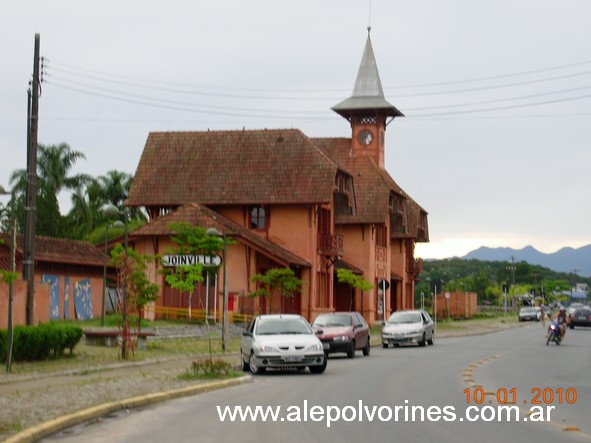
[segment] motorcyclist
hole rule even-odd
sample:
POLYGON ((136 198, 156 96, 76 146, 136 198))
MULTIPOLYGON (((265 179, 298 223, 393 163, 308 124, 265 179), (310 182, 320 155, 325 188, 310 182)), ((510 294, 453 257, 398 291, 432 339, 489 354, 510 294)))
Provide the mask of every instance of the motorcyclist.
POLYGON ((562 306, 556 316, 556 321, 559 326, 560 338, 563 339, 566 331, 566 327, 570 320, 565 308, 563 307, 562 306))

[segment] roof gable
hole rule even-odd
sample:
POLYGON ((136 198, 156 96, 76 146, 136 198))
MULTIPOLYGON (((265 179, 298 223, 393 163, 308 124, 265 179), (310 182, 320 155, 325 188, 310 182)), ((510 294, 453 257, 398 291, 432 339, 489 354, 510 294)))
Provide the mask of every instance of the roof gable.
POLYGON ((284 248, 260 236, 241 225, 202 205, 191 202, 164 216, 157 218, 129 234, 133 238, 148 236, 169 236, 173 234, 169 224, 174 223, 186 222, 194 226, 200 226, 206 229, 211 227, 215 228, 221 233, 237 239, 241 242, 250 246, 279 263, 285 266, 291 265, 305 267, 310 267, 309 262, 284 248))
POLYGON ((391 192, 401 195, 407 202, 407 217, 410 235, 416 235, 419 225, 421 213, 426 215, 425 211, 397 184, 387 171, 377 166, 371 157, 354 157, 350 156, 351 138, 318 138, 313 140, 315 144, 339 165, 347 170, 352 174, 354 182, 357 207, 357 214, 344 216, 340 214, 337 218, 337 223, 383 223, 389 216, 389 200, 391 192))

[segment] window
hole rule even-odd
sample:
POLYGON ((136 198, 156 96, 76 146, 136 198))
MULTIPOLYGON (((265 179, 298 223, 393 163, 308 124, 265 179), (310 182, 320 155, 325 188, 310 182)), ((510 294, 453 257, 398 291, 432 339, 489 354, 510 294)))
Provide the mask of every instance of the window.
POLYGON ((377 225, 376 228, 376 246, 385 247, 389 246, 388 245, 387 234, 387 230, 386 226, 382 225, 377 225))
POLYGON ((390 197, 389 206, 391 221, 391 229, 393 233, 406 233, 406 219, 405 202, 402 196, 397 194, 391 193, 390 197))
POLYGON ((353 181, 351 177, 343 173, 338 172, 335 178, 335 186, 333 191, 335 208, 335 213, 339 215, 352 215, 354 212, 354 202, 353 181))
POLYGON ((267 221, 266 219, 267 215, 264 207, 260 206, 256 206, 251 209, 251 228, 254 229, 262 230, 266 229, 267 225, 267 221))

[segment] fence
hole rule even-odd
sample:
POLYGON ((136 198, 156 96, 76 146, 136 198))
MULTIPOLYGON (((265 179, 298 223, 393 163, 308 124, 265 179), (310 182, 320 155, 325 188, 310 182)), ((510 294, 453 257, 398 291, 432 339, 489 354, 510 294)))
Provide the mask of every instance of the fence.
MULTIPOLYGON (((150 310, 155 314, 155 318, 169 320, 179 320, 188 319, 205 321, 206 313, 204 309, 191 309, 190 314, 188 308, 182 308, 159 306, 155 306, 150 310)), ((229 323, 248 323, 252 320, 253 315, 230 312, 228 316, 229 323)), ((207 318, 215 322, 222 322, 222 314, 219 310, 216 316, 209 315, 207 318)))

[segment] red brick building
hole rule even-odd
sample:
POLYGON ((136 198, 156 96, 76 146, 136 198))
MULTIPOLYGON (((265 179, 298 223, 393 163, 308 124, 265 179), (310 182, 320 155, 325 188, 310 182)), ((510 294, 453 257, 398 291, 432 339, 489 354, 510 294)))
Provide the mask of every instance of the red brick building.
MULTIPOLYGON (((394 310, 413 307, 414 282, 422 263, 414 257, 415 242, 428 242, 427 213, 399 187, 385 169, 384 160, 386 129, 389 122, 404 115, 384 98, 369 34, 352 96, 332 108, 351 125, 351 138, 310 138, 297 129, 149 133, 127 201, 128 206, 145 208, 151 221, 129 235, 130 245, 140 252, 148 254, 163 254, 171 247, 169 223, 183 221, 206 228, 213 227, 236 241, 228 247, 226 261, 230 311, 238 313, 256 313, 270 310, 300 313, 311 321, 320 312, 354 309, 360 311, 371 324, 394 310), (249 278, 274 267, 291 267, 304 283, 300 295, 288 300, 247 299, 245 295, 255 289, 249 278), (362 293, 337 282, 335 270, 339 267, 350 269, 374 285, 372 290, 362 293)), ((182 307, 189 304, 167 286, 155 263, 149 275, 162 289, 157 305, 182 307)), ((219 307, 221 287, 213 286, 213 293, 191 303, 219 307)))

